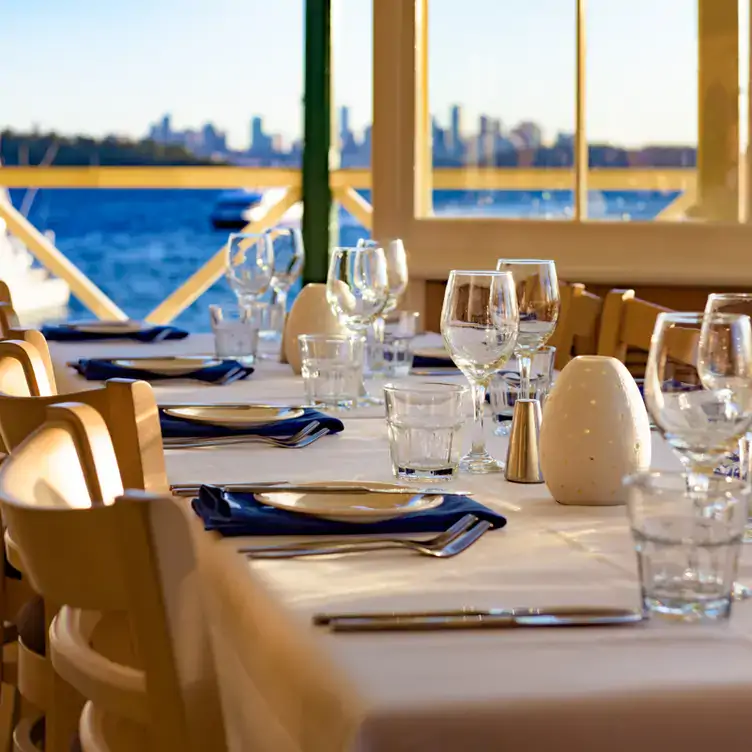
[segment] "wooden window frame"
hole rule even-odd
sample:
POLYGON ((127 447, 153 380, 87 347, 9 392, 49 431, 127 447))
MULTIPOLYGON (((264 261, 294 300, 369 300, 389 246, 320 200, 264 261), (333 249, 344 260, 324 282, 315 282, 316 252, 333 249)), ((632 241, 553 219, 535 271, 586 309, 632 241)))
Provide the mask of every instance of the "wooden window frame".
POLYGON ((675 222, 586 221, 583 202, 588 174, 584 116, 584 0, 572 0, 577 5, 577 126, 575 179, 581 190, 574 220, 485 219, 431 216, 431 165, 427 78, 427 0, 374 0, 374 74, 373 181, 374 236, 403 238, 410 253, 412 278, 419 280, 442 280, 452 268, 493 268, 498 257, 538 256, 555 259, 562 278, 588 283, 723 286, 752 287, 752 224, 730 221, 721 214, 730 202, 742 220, 752 216, 750 148, 747 152, 745 170, 738 170, 739 119, 737 109, 724 119, 711 120, 712 108, 702 107, 712 89, 738 102, 738 56, 728 57, 729 44, 738 41, 737 0, 699 0, 699 130, 697 192, 706 219, 675 222), (744 186, 725 179, 729 174, 744 175, 744 186))

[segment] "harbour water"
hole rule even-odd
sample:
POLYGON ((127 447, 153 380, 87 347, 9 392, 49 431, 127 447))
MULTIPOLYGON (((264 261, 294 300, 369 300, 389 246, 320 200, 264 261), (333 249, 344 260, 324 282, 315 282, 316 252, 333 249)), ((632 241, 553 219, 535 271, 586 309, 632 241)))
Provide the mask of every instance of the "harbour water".
MULTIPOLYGON (((222 246, 228 232, 213 229, 208 218, 221 191, 201 190, 67 190, 40 190, 33 204, 29 218, 39 229, 53 231, 59 248, 132 318, 144 317, 181 284, 222 246)), ((565 218, 571 216, 573 200, 572 192, 436 191, 433 208, 437 214, 534 218, 565 218)), ((590 216, 594 219, 651 220, 676 197, 676 193, 640 192, 591 193, 590 216)), ((209 331, 208 307, 211 303, 232 304, 234 296, 222 278, 176 319, 176 323, 193 331, 209 331)), ((369 234, 350 214, 339 211, 340 245, 352 245, 369 234)), ((72 297, 70 316, 85 316, 85 309, 72 297)), ((10 195, 15 206, 20 206, 24 192, 16 189, 10 195)))

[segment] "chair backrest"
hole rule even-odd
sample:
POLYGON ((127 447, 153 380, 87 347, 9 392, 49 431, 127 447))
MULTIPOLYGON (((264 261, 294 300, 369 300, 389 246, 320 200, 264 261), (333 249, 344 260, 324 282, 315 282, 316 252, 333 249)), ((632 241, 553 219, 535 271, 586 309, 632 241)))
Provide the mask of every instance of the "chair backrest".
MULTIPOLYGON (((628 363, 628 352, 631 348, 648 353, 656 321, 660 313, 672 311, 670 309, 651 302, 636 298, 633 290, 614 289, 605 296, 598 343, 598 354, 617 358, 623 362, 628 363)), ((681 335, 673 338, 670 354, 674 360, 687 364, 694 364, 699 331, 684 329, 681 335)))
POLYGON ((13 303, 11 293, 9 287, 6 282, 0 279, 0 303, 7 303, 12 307, 13 303))
POLYGON ((6 338, 11 330, 19 328, 19 322, 18 317, 12 305, 7 302, 0 302, 0 338, 6 338))
POLYGON ((92 406, 103 416, 113 441, 124 487, 160 493, 168 492, 168 487, 158 410, 153 390, 147 382, 116 379, 108 380, 103 387, 57 396, 47 380, 44 364, 39 353, 31 343, 18 341, 0 341, 0 451, 10 452, 45 421, 47 406, 66 401, 80 402, 92 406))
POLYGON ((555 367, 560 370, 576 355, 585 354, 595 354, 596 350, 598 329, 603 302, 600 297, 586 291, 585 285, 578 283, 560 283, 560 314, 556 329, 548 344, 557 348, 555 363, 555 367))
MULTIPOLYGON (((149 709, 147 724, 151 750, 223 750, 225 745, 188 521, 174 498, 123 491, 113 447, 104 420, 90 405, 64 403, 47 408, 47 420, 19 446, 0 468, 0 502, 9 531, 21 552, 25 575, 46 601, 97 612, 125 612, 128 618, 134 648, 144 666, 145 702, 149 709)), ((83 645, 80 674, 91 672, 91 687, 106 680, 98 672, 109 664, 90 660, 97 654, 83 645)))
POLYGON ((11 329, 5 339, 19 340, 27 342, 36 348, 47 372, 47 376, 53 393, 57 393, 57 386, 53 363, 49 347, 46 339, 40 331, 35 329, 20 328, 16 329, 11 329))

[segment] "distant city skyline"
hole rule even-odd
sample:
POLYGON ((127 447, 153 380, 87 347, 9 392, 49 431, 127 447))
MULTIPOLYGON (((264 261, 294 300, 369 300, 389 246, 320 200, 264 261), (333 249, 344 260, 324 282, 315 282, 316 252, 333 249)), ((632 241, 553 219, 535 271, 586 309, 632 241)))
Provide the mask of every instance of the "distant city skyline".
MULTIPOLYGON (((300 135, 303 76, 303 0, 149 0, 117 4, 91 0, 6 0, 0 9, 0 44, 11 71, 0 78, 0 128, 51 130, 102 137, 108 133, 140 139, 146 121, 167 110, 176 129, 197 128, 209 115, 222 125, 229 147, 240 150, 247 141, 249 117, 262 112, 267 130, 291 142, 300 135)), ((441 113, 441 124, 455 101, 462 105, 467 122, 477 123, 483 113, 504 113, 505 123, 538 122, 547 141, 574 129, 574 0, 467 0, 431 0, 429 19, 429 80, 431 112, 441 113)), ((694 144, 697 138, 697 3, 677 0, 588 3, 587 128, 589 141, 636 145, 651 143, 694 144)), ((350 104, 352 132, 361 133, 372 118, 372 0, 333 0, 333 85, 336 105, 350 104)))

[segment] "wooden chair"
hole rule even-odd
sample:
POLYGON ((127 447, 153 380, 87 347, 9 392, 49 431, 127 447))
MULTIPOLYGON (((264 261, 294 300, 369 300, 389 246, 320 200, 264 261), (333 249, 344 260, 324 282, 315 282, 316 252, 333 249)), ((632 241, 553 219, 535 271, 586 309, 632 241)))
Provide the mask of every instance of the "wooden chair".
POLYGON ((197 583, 187 518, 176 499, 123 491, 116 455, 105 421, 90 405, 64 403, 47 408, 47 421, 18 446, 0 468, 0 501, 9 531, 19 545, 25 573, 46 601, 64 604, 49 629, 49 650, 56 673, 88 699, 80 717, 80 742, 84 752, 152 750, 199 752, 226 749, 212 662, 197 583), (125 624, 130 646, 119 639, 125 624), (133 659, 123 662, 112 654, 116 652, 133 659))
POLYGON ((14 329, 18 329, 20 325, 17 315, 11 304, 6 302, 0 302, 0 338, 6 338, 9 332, 14 329))
POLYGON ((57 386, 53 363, 47 340, 39 330, 33 329, 18 328, 10 330, 7 336, 1 339, 18 340, 27 342, 33 346, 38 352, 43 361, 52 392, 57 394, 57 386))
MULTIPOLYGON (((614 289, 607 294, 604 301, 597 351, 599 355, 614 357, 624 362, 635 376, 642 376, 655 324, 659 314, 672 310, 657 304, 636 298, 633 290, 614 289)), ((683 364, 694 364, 699 331, 686 329, 674 331, 670 351, 671 358, 683 364)))
POLYGON ((596 352, 598 328, 603 302, 600 297, 586 291, 585 285, 578 283, 561 283, 560 288, 561 307, 557 327, 548 344, 557 348, 555 363, 555 367, 560 370, 577 354, 592 354, 596 352))
MULTIPOLYGON (((104 417, 112 435, 124 486, 161 493, 168 491, 157 408, 152 389, 146 382, 111 380, 102 387, 72 395, 56 395, 50 387, 47 371, 39 350, 29 341, 0 341, 0 448, 11 451, 44 422, 48 406, 73 398, 92 406, 104 417)), ((18 688, 21 694, 37 711, 28 713, 22 721, 15 723, 17 745, 22 749, 31 749, 31 737, 39 730, 39 716, 52 716, 52 735, 76 722, 80 709, 65 686, 57 686, 45 646, 44 634, 57 609, 57 604, 46 604, 33 597, 27 582, 17 579, 17 570, 24 571, 17 545, 10 535, 6 535, 0 550, 11 564, 10 574, 3 577, 5 593, 0 593, 0 614, 7 620, 16 619, 19 633, 18 652, 18 688)), ((47 342, 39 335, 45 351, 47 342)), ((37 333, 29 331, 31 341, 37 333)))
POLYGON ((0 303, 8 303, 12 308, 13 304, 11 293, 9 287, 6 282, 0 279, 0 303))

